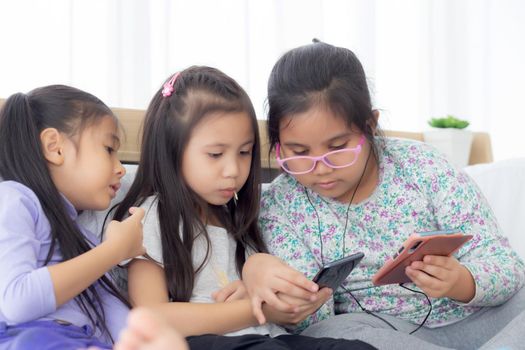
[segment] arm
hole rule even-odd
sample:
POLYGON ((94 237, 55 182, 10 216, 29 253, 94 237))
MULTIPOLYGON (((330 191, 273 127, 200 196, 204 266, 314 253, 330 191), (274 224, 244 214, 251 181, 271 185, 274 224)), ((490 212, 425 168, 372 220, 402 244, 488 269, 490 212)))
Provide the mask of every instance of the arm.
POLYGON ((301 301, 316 301, 317 297, 318 286, 313 282, 305 277, 302 273, 291 267, 275 256, 263 253, 257 253, 249 257, 244 265, 242 273, 244 282, 249 288, 249 295, 251 296, 253 312, 260 324, 266 322, 262 307, 263 302, 272 307, 283 312, 293 312, 301 301), (284 294, 292 298, 283 298, 284 294), (290 301, 295 299, 295 302, 285 302, 284 300, 290 301))
POLYGON ((108 226, 106 233, 107 235, 107 240, 85 253, 67 261, 54 265, 49 266, 48 268, 53 284, 57 308, 78 295, 92 284, 114 266, 118 264, 122 260, 144 254, 144 249, 142 245, 142 226, 141 221, 144 216, 144 210, 140 208, 133 208, 129 211, 133 214, 121 222, 112 221, 108 226))
MULTIPOLYGON (((315 303, 321 296, 321 291, 315 292, 319 286, 310 281, 321 266, 313 254, 313 250, 317 248, 309 245, 305 238, 300 219, 295 220, 295 224, 292 216, 301 217, 303 213, 301 208, 292 207, 290 203, 304 201, 303 194, 284 182, 287 178, 279 177, 268 190, 264 191, 262 197, 260 218, 259 223, 270 253, 278 257, 289 267, 284 270, 277 269, 273 270, 267 265, 258 277, 256 274, 254 280, 260 279, 263 283, 275 288, 274 293, 279 292, 284 294, 291 293, 297 298, 304 299, 311 298, 311 303, 315 303), (274 285, 261 278, 265 270, 275 274, 275 280, 278 284, 274 285), (302 276, 293 272, 294 270, 299 272, 302 276), (283 271, 288 277, 283 278, 283 271), (298 197, 291 199, 287 196, 298 197), (300 292, 297 287, 304 289, 300 292)), ((297 330, 303 329, 310 324, 327 318, 334 314, 333 298, 329 298, 316 312, 304 320, 297 326, 297 330)), ((264 289, 257 289, 250 287, 250 281, 243 272, 243 278, 252 299, 258 297, 264 301, 272 300, 263 294, 264 289)), ((256 298, 254 304, 258 302, 256 298)))
POLYGON ((426 264, 430 266, 439 266, 446 270, 451 268, 456 277, 458 284, 451 283, 455 286, 442 295, 461 302, 468 302, 470 306, 493 306, 501 304, 510 298, 518 289, 522 287, 525 279, 525 270, 523 262, 511 248, 507 239, 503 237, 492 210, 478 188, 468 176, 456 170, 441 157, 435 156, 433 166, 419 167, 425 170, 419 180, 434 210, 435 219, 439 228, 459 228, 462 232, 474 235, 472 240, 459 250, 456 256, 459 263, 455 264, 452 257, 447 260, 436 257, 427 257, 425 264, 415 264, 421 268, 426 264))
POLYGON ((37 228, 38 209, 36 196, 25 195, 4 185, 0 187, 0 270, 0 309, 7 322, 15 324, 40 318, 56 310, 56 305, 53 296, 53 286, 47 267, 39 266, 38 261, 42 243, 36 232, 37 228))
POLYGON ((128 287, 130 298, 134 306, 146 306, 156 310, 164 315, 170 324, 185 336, 205 334, 207 333, 222 334, 246 328, 258 324, 252 314, 249 300, 245 299, 213 304, 184 302, 169 302, 167 285, 163 269, 157 264, 151 261, 142 259, 133 259, 128 268, 128 287))
MULTIPOLYGON (((47 245, 50 241, 48 221, 41 219, 42 211, 35 195, 25 186, 4 183, 0 190, 0 260, 1 264, 0 281, 0 310, 9 323, 15 324, 41 318, 55 311, 57 307, 79 294, 85 287, 77 287, 74 283, 87 283, 82 279, 86 278, 85 271, 81 269, 77 270, 78 265, 73 262, 77 258, 55 265, 59 269, 66 266, 70 272, 69 277, 73 283, 63 284, 55 279, 51 271, 51 267, 42 266, 42 260, 47 252, 47 245), (67 290, 71 285, 73 290, 67 290)), ((100 257, 108 252, 104 249, 85 253, 88 258, 92 256, 100 257)), ((87 286, 107 271, 103 270, 95 279, 89 270, 87 278, 93 278, 87 286)), ((94 264, 102 264, 96 258, 89 261, 94 264)), ((68 280, 67 277, 60 276, 58 280, 68 280)), ((85 259, 81 255, 78 259, 85 259)))

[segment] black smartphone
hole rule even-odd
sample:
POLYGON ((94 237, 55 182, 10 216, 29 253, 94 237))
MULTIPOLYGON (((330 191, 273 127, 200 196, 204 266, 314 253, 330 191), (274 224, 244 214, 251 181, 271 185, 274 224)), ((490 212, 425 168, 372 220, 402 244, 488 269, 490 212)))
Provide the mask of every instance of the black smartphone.
POLYGON ((343 282, 348 276, 354 268, 361 260, 364 256, 363 252, 359 252, 335 261, 333 261, 323 266, 313 279, 313 282, 317 283, 320 288, 327 287, 331 288, 334 292, 343 282))

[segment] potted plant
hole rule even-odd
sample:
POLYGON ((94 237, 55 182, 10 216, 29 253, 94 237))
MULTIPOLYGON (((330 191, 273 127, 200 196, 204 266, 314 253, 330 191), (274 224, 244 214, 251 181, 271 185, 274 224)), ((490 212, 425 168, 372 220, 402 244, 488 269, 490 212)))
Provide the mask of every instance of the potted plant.
POLYGON ((459 119, 449 114, 448 116, 440 118, 433 118, 428 121, 428 124, 434 129, 424 132, 424 140, 446 155, 449 160, 457 167, 462 168, 468 165, 468 164, 473 136, 472 132, 464 129, 470 125, 468 121, 459 119))

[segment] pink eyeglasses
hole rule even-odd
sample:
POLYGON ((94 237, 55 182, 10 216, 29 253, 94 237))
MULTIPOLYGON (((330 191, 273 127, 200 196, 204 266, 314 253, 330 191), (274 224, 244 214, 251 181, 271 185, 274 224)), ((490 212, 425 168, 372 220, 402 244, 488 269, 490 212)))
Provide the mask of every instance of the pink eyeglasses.
POLYGON ((279 165, 287 172, 294 175, 305 174, 311 172, 315 167, 318 161, 322 161, 327 166, 335 169, 344 168, 353 165, 357 160, 365 140, 364 134, 361 137, 357 146, 353 148, 347 148, 329 152, 317 157, 305 156, 297 156, 281 159, 280 156, 280 144, 276 143, 276 159, 279 165))

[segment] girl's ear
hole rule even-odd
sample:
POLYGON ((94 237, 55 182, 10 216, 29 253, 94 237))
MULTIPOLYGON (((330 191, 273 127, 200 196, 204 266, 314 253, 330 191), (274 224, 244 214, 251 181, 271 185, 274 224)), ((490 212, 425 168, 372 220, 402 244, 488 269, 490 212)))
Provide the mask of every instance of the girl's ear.
POLYGON ((43 152, 45 157, 47 161, 55 165, 61 165, 64 160, 63 148, 64 138, 57 129, 53 128, 47 128, 42 130, 40 134, 40 138, 43 152))
POLYGON ((375 135, 378 124, 379 115, 380 115, 379 111, 377 109, 373 109, 375 110, 372 110, 372 117, 368 122, 368 124, 371 130, 372 135, 375 135))

